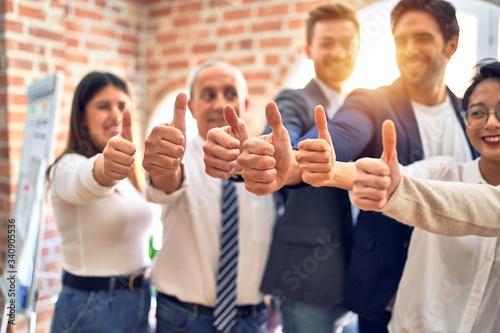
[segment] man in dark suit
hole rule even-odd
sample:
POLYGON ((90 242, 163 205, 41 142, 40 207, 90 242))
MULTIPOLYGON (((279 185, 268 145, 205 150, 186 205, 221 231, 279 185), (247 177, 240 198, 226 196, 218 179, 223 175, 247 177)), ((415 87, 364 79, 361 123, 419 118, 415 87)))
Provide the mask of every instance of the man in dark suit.
MULTIPOLYGON (((339 111, 329 122, 329 129, 336 152, 336 158, 340 161, 356 160, 361 157, 379 157, 382 151, 381 134, 382 123, 386 118, 395 121, 398 139, 397 146, 399 162, 405 165, 434 155, 453 155, 462 162, 476 156, 464 133, 464 126, 460 113, 461 109, 459 99, 444 85, 444 75, 447 63, 457 49, 459 30, 454 7, 448 2, 441 0, 402 0, 394 8, 391 15, 392 28, 396 46, 396 60, 402 76, 390 86, 371 90, 357 90, 350 94, 339 111)), ((359 314, 359 331, 368 333, 387 332, 387 324, 390 319, 390 312, 405 263, 412 229, 375 212, 360 212, 353 236, 354 240, 346 283, 344 305, 359 314)), ((279 160, 268 163, 270 144, 264 140, 250 140, 244 142, 243 151, 238 159, 247 189, 261 195, 277 188, 268 185, 273 183, 269 172, 261 166, 268 164, 271 170, 276 170, 276 177, 280 179, 283 168, 279 160), (250 162, 257 158, 261 161, 258 171, 250 162)), ((301 180, 301 174, 296 165, 291 163, 286 184, 293 184, 301 180)), ((275 156, 279 155, 286 145, 276 140, 272 145, 275 156)), ((318 138, 318 132, 315 128, 298 141, 310 138, 318 138)))
MULTIPOLYGON (((265 293, 277 296, 285 333, 332 333, 347 323, 352 315, 342 304, 347 266, 352 239, 352 223, 351 206, 346 191, 334 188, 318 188, 302 184, 295 187, 286 187, 275 193, 280 206, 280 212, 275 228, 266 270, 262 281, 261 290, 265 293)), ((315 8, 309 14, 306 24, 307 43, 304 47, 305 54, 313 61, 316 75, 303 89, 285 90, 278 95, 275 101, 281 113, 283 124, 289 133, 292 144, 297 144, 299 139, 315 126, 313 109, 318 105, 324 106, 328 118, 332 118, 344 100, 344 93, 341 88, 353 71, 359 48, 359 23, 354 9, 342 3, 332 3, 315 8)), ((263 134, 271 133, 271 129, 268 125, 263 134)))
MULTIPOLYGON (((352 238, 352 223, 351 206, 346 191, 333 188, 317 188, 302 184, 295 189, 287 188, 281 190, 276 195, 280 204, 280 214, 275 229, 267 266, 263 279, 261 289, 264 293, 272 294, 278 297, 285 333, 332 333, 349 321, 352 314, 342 305, 347 265, 352 238)), ((315 126, 313 109, 319 104, 324 106, 328 117, 332 118, 344 100, 342 86, 352 73, 359 48, 359 25, 354 8, 341 3, 334 3, 320 6, 311 11, 306 22, 306 44, 303 49, 307 57, 313 61, 316 75, 303 89, 281 91, 275 100, 281 113, 283 124, 289 133, 292 145, 298 143, 298 139, 315 126)), ((215 143, 225 141, 220 139, 210 140, 213 133, 208 135, 208 140, 204 147, 205 155, 210 154, 215 143)), ((205 168, 209 174, 214 165, 205 168)), ((263 134, 271 132, 269 125, 263 134)))

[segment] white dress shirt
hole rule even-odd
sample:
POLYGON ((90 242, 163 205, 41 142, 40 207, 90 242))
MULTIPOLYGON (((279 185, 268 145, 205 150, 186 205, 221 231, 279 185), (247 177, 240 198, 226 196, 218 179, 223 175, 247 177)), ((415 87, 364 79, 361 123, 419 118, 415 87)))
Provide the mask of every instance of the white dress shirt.
MULTIPOLYGON (((185 302, 214 307, 216 296, 216 278, 219 258, 221 218, 221 180, 210 177, 204 172, 203 153, 202 146, 204 141, 200 136, 196 136, 188 143, 186 153, 183 160, 184 170, 184 179, 179 190, 168 195, 149 184, 147 192, 148 199, 163 205, 162 210, 163 237, 162 246, 154 261, 152 269, 152 282, 159 292, 175 297, 185 302)), ((246 191, 244 183, 236 183, 239 207, 239 252, 237 290, 237 305, 257 304, 262 301, 262 295, 259 290, 269 250, 275 218, 275 205, 272 195, 260 197, 246 191)))
POLYGON ((318 85, 323 94, 328 100, 329 104, 325 109, 328 119, 331 119, 337 112, 344 102, 346 93, 343 91, 339 92, 334 90, 329 86, 320 80, 319 78, 315 77, 314 80, 318 85))
MULTIPOLYGON (((474 236, 454 237, 433 234, 415 227, 412 236, 407 261, 399 287, 391 321, 388 327, 390 332, 478 332, 496 332, 500 326, 500 287, 499 281, 500 258, 498 238, 474 236)), ((487 184, 482 177, 478 165, 478 159, 459 166, 452 157, 437 157, 433 159, 421 161, 404 168, 405 173, 419 178, 487 184)))
POLYGON ((94 161, 100 154, 89 159, 79 154, 65 154, 52 169, 50 190, 55 217, 62 243, 61 248, 63 256, 64 268, 70 273, 81 276, 103 276, 126 275, 151 264, 148 254, 148 242, 150 228, 152 224, 152 210, 142 194, 136 189, 128 179, 124 179, 114 186, 106 187, 99 185, 93 176, 94 161))

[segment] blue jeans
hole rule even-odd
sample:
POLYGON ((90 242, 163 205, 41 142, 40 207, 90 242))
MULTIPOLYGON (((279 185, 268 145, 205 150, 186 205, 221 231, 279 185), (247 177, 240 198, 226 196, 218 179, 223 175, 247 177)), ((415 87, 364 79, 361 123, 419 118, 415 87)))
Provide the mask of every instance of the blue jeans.
MULTIPOLYGON (((190 333, 219 333, 213 325, 214 316, 203 313, 198 313, 196 310, 192 311, 180 305, 173 302, 159 292, 157 299, 156 317, 157 321, 156 333, 175 333, 179 332, 190 333)), ((243 317, 238 317, 237 322, 230 331, 230 333, 265 333, 265 326, 268 314, 268 310, 265 308, 260 311, 253 311, 250 315, 243 317)))
POLYGON ((149 281, 140 289, 135 291, 123 290, 117 290, 87 291, 67 286, 63 286, 56 304, 51 327, 51 333, 70 333, 88 332, 111 333, 136 333, 149 332, 149 314, 151 299, 151 286, 149 281))
POLYGON ((329 307, 322 307, 301 302, 294 301, 286 299, 280 299, 278 302, 281 313, 283 326, 283 333, 327 333, 342 332, 342 328, 349 323, 352 315, 349 310, 340 305, 329 307))

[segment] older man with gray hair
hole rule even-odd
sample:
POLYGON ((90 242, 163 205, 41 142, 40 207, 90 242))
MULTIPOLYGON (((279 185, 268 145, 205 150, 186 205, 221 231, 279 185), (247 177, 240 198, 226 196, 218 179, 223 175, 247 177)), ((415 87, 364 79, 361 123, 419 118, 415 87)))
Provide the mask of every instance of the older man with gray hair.
POLYGON ((152 281, 158 292, 156 316, 157 320, 157 332, 263 332, 268 313, 259 289, 268 254, 275 214, 275 206, 271 196, 260 197, 245 190, 244 184, 212 178, 205 173, 202 146, 210 129, 223 127, 232 132, 235 142, 241 137, 242 141, 249 137, 245 123, 238 118, 244 117, 248 103, 246 83, 242 74, 237 68, 220 61, 209 61, 194 69, 189 80, 189 99, 182 93, 176 97, 173 122, 155 126, 146 141, 143 165, 150 177, 147 191, 148 199, 162 205, 163 244, 152 266, 152 281), (186 144, 185 117, 187 105, 197 123, 199 134, 186 144), (229 112, 223 112, 227 105, 233 106, 229 112))

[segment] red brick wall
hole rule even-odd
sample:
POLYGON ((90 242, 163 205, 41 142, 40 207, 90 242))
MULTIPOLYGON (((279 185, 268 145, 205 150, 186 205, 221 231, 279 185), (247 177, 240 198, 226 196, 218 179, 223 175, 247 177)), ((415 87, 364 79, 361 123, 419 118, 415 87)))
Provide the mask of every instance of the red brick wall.
POLYGON ((154 106, 165 96, 165 92, 185 87, 186 77, 190 68, 208 59, 218 57, 228 61, 237 66, 242 70, 248 82, 250 97, 250 124, 255 131, 260 131, 263 121, 263 107, 279 90, 290 69, 302 57, 301 50, 304 40, 303 22, 308 10, 322 1, 301 0, 295 1, 232 0, 202 1, 150 1, 147 9, 146 60, 146 74, 149 82, 147 96, 150 111, 154 110, 154 106))
MULTIPOLYGON (((0 87, 0 176, 0 205, 1 209, 0 240, 3 259, 5 255, 5 234, 7 221, 14 207, 16 189, 22 145, 27 100, 25 94, 27 85, 55 71, 62 71, 65 75, 63 92, 58 117, 56 150, 58 155, 66 142, 71 101, 73 92, 80 78, 91 70, 111 71, 124 78, 130 83, 136 108, 136 113, 140 115, 142 103, 140 94, 142 82, 140 77, 142 57, 141 52, 142 25, 145 8, 140 1, 129 0, 125 1, 84 0, 80 1, 50 0, 26 1, 8 0, 3 2, 5 15, 2 23, 5 27, 5 34, 1 34, 6 53, 2 53, 0 72, 0 87)), ((44 230, 42 254, 39 271, 59 272, 61 267, 60 240, 48 204, 48 215, 44 230)), ((39 282, 39 300, 44 300, 56 294, 59 289, 59 279, 49 279, 40 277, 39 282)), ((52 307, 38 306, 37 331, 46 332, 50 324, 52 307)), ((19 315, 16 321, 15 331, 25 331, 26 323, 19 315)), ((136 117, 138 122, 143 117, 136 117)))
MULTIPOLYGON (((4 266, 7 221, 14 207, 27 103, 25 95, 27 85, 55 71, 61 71, 65 73, 64 90, 58 117, 56 155, 62 150, 66 141, 70 106, 73 92, 80 78, 90 70, 110 71, 124 78, 130 83, 135 105, 136 131, 140 134, 156 105, 170 92, 184 87, 189 69, 207 59, 222 58, 241 68, 248 81, 251 99, 249 123, 254 133, 259 132, 263 124, 263 106, 275 96, 302 55, 301 50, 304 40, 303 22, 309 9, 324 1, 308 0, 124 0, 120 1, 102 0, 8 0, 0 2, 0 256, 0 272, 4 266)), ((60 243, 49 205, 47 205, 48 214, 45 225, 40 271, 59 272, 61 266, 60 243)), ((40 299, 47 299, 59 290, 59 280, 40 278, 40 299)), ((38 307, 37 332, 47 332, 50 322, 52 307, 38 307)), ((26 331, 26 322, 17 316, 15 332, 26 331)), ((359 6, 376 0, 345 0, 359 6)))

